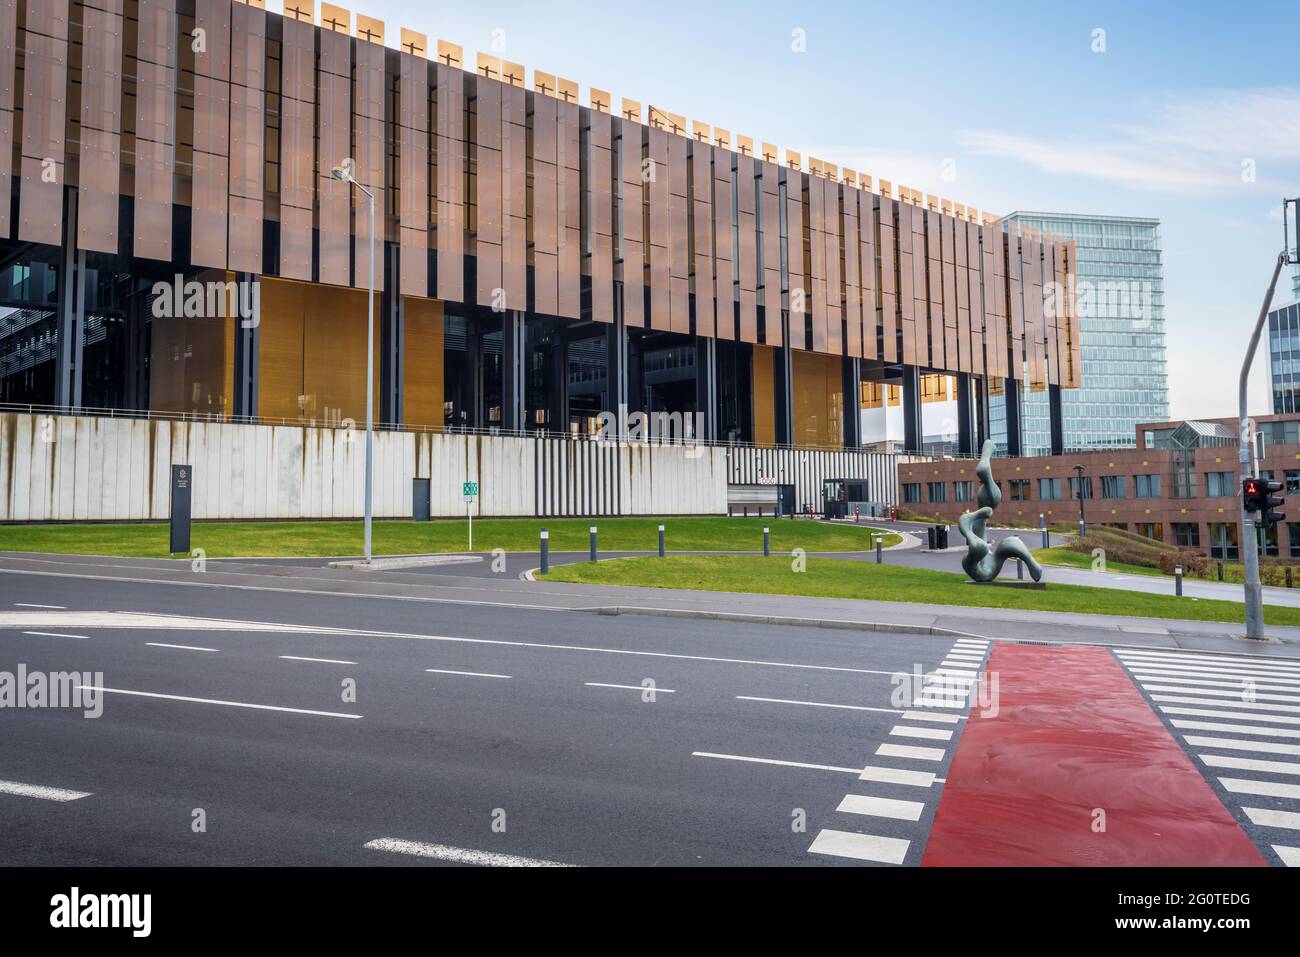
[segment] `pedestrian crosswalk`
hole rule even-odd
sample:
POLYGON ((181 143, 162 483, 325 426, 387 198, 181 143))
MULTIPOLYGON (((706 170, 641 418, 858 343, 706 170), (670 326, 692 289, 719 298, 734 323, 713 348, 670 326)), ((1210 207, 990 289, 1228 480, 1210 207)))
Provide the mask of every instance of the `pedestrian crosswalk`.
POLYGON ((809 848, 809 853, 874 864, 899 865, 907 862, 909 850, 918 845, 922 832, 922 818, 937 805, 943 782, 937 771, 946 762, 967 712, 991 643, 982 639, 958 638, 940 665, 924 675, 909 704, 889 733, 889 740, 878 743, 854 790, 846 795, 837 808, 834 826, 820 829, 809 848))
POLYGON ((1300 661, 1286 659, 1149 649, 1119 649, 1114 653, 1138 685, 1142 688, 1211 779, 1237 803, 1243 818, 1264 834, 1251 836, 1286 866, 1300 867, 1300 661))

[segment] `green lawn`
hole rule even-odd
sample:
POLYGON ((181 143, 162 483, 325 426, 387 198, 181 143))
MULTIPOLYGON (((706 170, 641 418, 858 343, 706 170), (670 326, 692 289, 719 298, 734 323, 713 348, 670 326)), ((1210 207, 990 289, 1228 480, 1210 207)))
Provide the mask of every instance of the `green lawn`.
MULTIPOLYGON (((474 521, 474 550, 537 551, 540 528, 548 527, 552 551, 587 550, 590 524, 597 524, 600 550, 657 550, 657 527, 661 520, 666 526, 666 546, 670 550, 762 550, 762 527, 770 527, 772 549, 787 552, 798 546, 810 551, 857 551, 869 548, 869 528, 788 519, 693 517, 597 519, 486 519, 474 521)), ((191 547, 203 549, 208 557, 262 557, 349 556, 361 553, 363 531, 361 521, 276 523, 202 523, 193 525, 191 547)), ((130 557, 167 557, 168 525, 161 524, 0 525, 0 550, 130 557)), ((467 551, 467 524, 463 519, 431 522, 385 521, 374 523, 374 554, 381 555, 467 551)), ((898 535, 885 532, 885 546, 900 542, 898 535)))
MULTIPOLYGON (((891 601, 1205 621, 1244 622, 1244 609, 1241 603, 1051 583, 1043 590, 996 588, 966 584, 965 575, 916 568, 828 558, 807 558, 805 572, 794 573, 789 554, 768 558, 745 556, 677 556, 621 559, 555 567, 545 580, 583 583, 891 601)), ((1265 606, 1265 622, 1278 625, 1300 625, 1300 608, 1265 606)))
MULTIPOLYGON (((1042 565, 1053 565, 1066 566, 1091 570, 1093 559, 1091 555, 1072 550, 1065 546, 1055 546, 1045 549, 1041 548, 1034 550, 1035 557, 1042 565)), ((1165 577, 1159 568, 1121 562, 1107 561, 1105 567, 1106 573, 1115 573, 1165 577)))

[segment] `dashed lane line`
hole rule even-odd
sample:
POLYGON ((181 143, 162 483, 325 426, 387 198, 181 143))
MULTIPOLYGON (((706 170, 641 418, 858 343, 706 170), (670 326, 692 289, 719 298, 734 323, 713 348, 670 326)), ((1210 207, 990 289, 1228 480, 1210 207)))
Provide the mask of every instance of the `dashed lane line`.
POLYGON ((68 802, 91 796, 91 792, 84 792, 54 787, 29 784, 20 782, 0 780, 0 794, 5 794, 57 802, 68 802))
POLYGON ((144 691, 112 688, 90 685, 77 685, 79 690, 92 690, 97 692, 166 700, 287 713, 347 719, 362 719, 362 715, 242 702, 177 695, 144 691))
POLYGON ((461 864, 492 867, 512 867, 523 868, 546 867, 571 867, 575 865, 514 855, 392 838, 378 838, 363 845, 364 849, 388 852, 461 864))

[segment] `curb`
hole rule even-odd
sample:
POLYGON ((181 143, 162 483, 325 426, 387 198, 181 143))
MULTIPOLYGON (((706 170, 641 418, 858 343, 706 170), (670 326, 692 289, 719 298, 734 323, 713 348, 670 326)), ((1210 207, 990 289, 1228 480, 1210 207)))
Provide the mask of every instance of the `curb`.
POLYGON ((368 563, 363 560, 347 560, 330 562, 327 567, 334 569, 353 569, 367 571, 376 571, 397 570, 408 568, 458 564, 481 563, 484 559, 480 555, 448 554, 446 555, 431 555, 396 558, 377 558, 368 563))
POLYGON ((573 611, 608 616, 628 615, 740 622, 744 623, 878 632, 992 640, 981 635, 931 626, 845 620, 753 615, 737 613, 631 606, 600 606, 567 609, 573 611))

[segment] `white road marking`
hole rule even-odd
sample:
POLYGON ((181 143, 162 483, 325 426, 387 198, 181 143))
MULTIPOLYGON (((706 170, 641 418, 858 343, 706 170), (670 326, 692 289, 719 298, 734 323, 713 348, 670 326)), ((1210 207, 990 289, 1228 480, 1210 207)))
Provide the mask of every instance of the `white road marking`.
POLYGON ((841 802, 836 810, 840 812, 888 818, 900 820, 918 821, 924 809, 924 804, 921 802, 881 798, 877 797, 849 794, 841 802))
POLYGON ((1300 717, 1293 717, 1282 715, 1259 715, 1248 713, 1234 712, 1206 709, 1171 707, 1160 704, 1159 709, 1166 714, 1199 717, 1222 718, 1240 721, 1252 721, 1265 720, 1273 723, 1284 724, 1300 725, 1300 717))
POLYGON ((910 842, 906 840, 827 829, 821 829, 808 852, 882 863, 901 864, 905 858, 910 842))
POLYGON ((962 720, 966 720, 964 716, 945 713, 923 712, 909 710, 902 713, 902 719, 911 721, 916 720, 954 724, 962 720))
POLYGON ((895 736, 944 741, 951 741, 953 731, 936 728, 903 726, 898 724, 891 729, 890 734, 895 736))
POLYGON ((1283 755, 1300 755, 1300 745, 1290 745, 1264 742, 1190 735, 1183 735, 1188 744, 1199 747, 1224 748, 1231 750, 1243 750, 1283 755))
POLYGON ((1125 666, 1135 672, 1162 673, 1190 676, 1221 677, 1227 678, 1248 677, 1265 678, 1285 683, 1294 683, 1300 680, 1300 673, 1288 670, 1260 667, 1239 667, 1229 668, 1152 660, 1136 660, 1124 662, 1125 666))
POLYGON ((756 757, 705 752, 692 752, 692 756, 699 757, 771 765, 805 769, 860 774, 863 769, 833 766, 756 757))
POLYGON ((631 685, 607 683, 588 682, 584 682, 584 686, 593 687, 640 691, 651 691, 657 693, 676 693, 674 689, 668 689, 655 686, 631 685))
POLYGON ((162 648, 214 653, 219 651, 219 649, 195 646, 150 642, 145 642, 147 646, 162 648))
POLYGON ((313 634, 324 633, 338 633, 341 629, 253 621, 249 622, 147 613, 93 611, 28 612, 0 611, 0 628, 47 627, 76 627, 127 630, 152 629, 175 630, 284 632, 313 634))
POLYGON ((1300 813, 1248 807, 1243 806, 1242 810, 1253 823, 1261 826, 1281 828, 1293 830, 1300 830, 1300 813))
POLYGON ((954 642, 956 647, 960 647, 987 648, 990 642, 973 639, 958 639, 954 642))
POLYGON ((1222 708, 1236 708, 1251 711, 1260 710, 1274 712, 1300 713, 1300 707, 1262 702, 1250 702, 1235 700, 1228 700, 1181 696, 1191 693, 1191 689, 1174 689, 1180 692, 1180 696, 1152 694, 1152 700, 1159 702, 1186 704, 1209 705, 1222 708))
POLYGON ((213 699, 95 686, 78 685, 79 689, 149 698, 234 707, 317 716, 351 719, 361 719, 363 715, 313 710, 306 709, 213 699))
POLYGON ((1228 791, 1236 793, 1286 798, 1300 798, 1300 785, 1295 785, 1265 781, 1220 777, 1219 782, 1228 791))
POLYGON ((345 660, 308 657, 288 655, 282 655, 278 657, 284 660, 290 660, 307 662, 336 664, 347 665, 356 665, 358 662, 345 660))
POLYGON ((965 692, 961 692, 951 697, 942 697, 926 696, 915 699, 911 702, 913 707, 965 708, 968 703, 965 692))
POLYGON ((1247 669, 1258 668, 1279 671, 1289 671, 1300 675, 1300 664, 1294 659, 1280 659, 1264 657, 1248 658, 1236 658, 1224 656, 1175 653, 1139 652, 1117 651, 1118 657, 1125 662, 1170 663, 1179 667, 1210 667, 1226 669, 1243 668, 1247 669))
MULTIPOLYGON (((1142 684, 1147 691, 1183 694, 1191 694, 1213 696, 1222 696, 1230 698, 1240 698, 1243 694, 1243 689, 1216 689, 1199 687, 1193 688, 1169 685, 1160 685, 1142 684)), ((1300 694, 1294 695, 1256 692, 1251 695, 1252 701, 1263 701, 1292 702, 1300 705, 1300 694)))
POLYGON ((1300 763, 1277 761, 1267 761, 1226 755, 1198 754, 1199 759, 1208 766, 1214 767, 1282 774, 1300 775, 1300 763))
POLYGON ((52 637, 61 638, 68 638, 82 640, 88 640, 90 636, 73 634, 37 631, 23 631, 22 634, 32 636, 52 637))
POLYGON ((1243 693, 1247 690, 1254 692, 1266 691, 1289 692, 1300 692, 1300 687, 1282 686, 1268 683, 1268 679, 1250 679, 1220 680, 1213 678, 1188 678, 1159 675, 1133 674, 1145 688, 1151 682, 1192 686, 1182 689, 1183 691, 1200 693, 1209 688, 1228 688, 1243 693))
POLYGON ((1134 668, 1132 674, 1141 681, 1218 685, 1239 687, 1248 683, 1259 686, 1268 685, 1278 686, 1278 690, 1300 690, 1300 679, 1281 678, 1270 675, 1238 675, 1219 672, 1203 673, 1181 670, 1134 668))
POLYGON ((37 609, 56 610, 66 610, 66 606, 32 603, 14 602, 15 607, 20 607, 37 609))
POLYGON ((930 787, 937 782, 942 783, 943 779, 937 778, 933 772, 873 766, 865 766, 859 775, 859 780, 881 783, 899 784, 913 786, 930 787))
POLYGON ((483 673, 429 668, 424 670, 429 673, 490 678, 508 679, 512 677, 511 675, 488 673, 483 673))
POLYGON ((0 794, 6 794, 59 802, 67 802, 91 796, 91 792, 83 792, 53 787, 35 785, 18 782, 0 780, 0 794))
POLYGON ((741 700, 765 703, 773 703, 861 711, 887 713, 902 715, 907 713, 899 709, 807 701, 788 699, 777 699, 762 697, 738 695, 735 700, 741 700))
POLYGON ((883 756, 932 761, 941 761, 945 753, 943 749, 891 744, 886 743, 880 745, 875 752, 877 756, 883 756))
POLYGON ((1271 845, 1273 850, 1277 853, 1279 857, 1287 867, 1300 867, 1300 847, 1295 847, 1276 845, 1271 845))
POLYGON ((1292 729, 1274 728, 1262 726, 1247 726, 1215 722, 1206 722, 1171 719, 1170 723, 1176 728, 1194 730, 1216 731, 1252 735, 1295 738, 1300 738, 1300 729, 1292 729))
POLYGON ((379 838, 362 845, 365 849, 383 851, 464 864, 494 867, 569 867, 576 866, 553 861, 534 859, 520 856, 391 838, 379 838))

